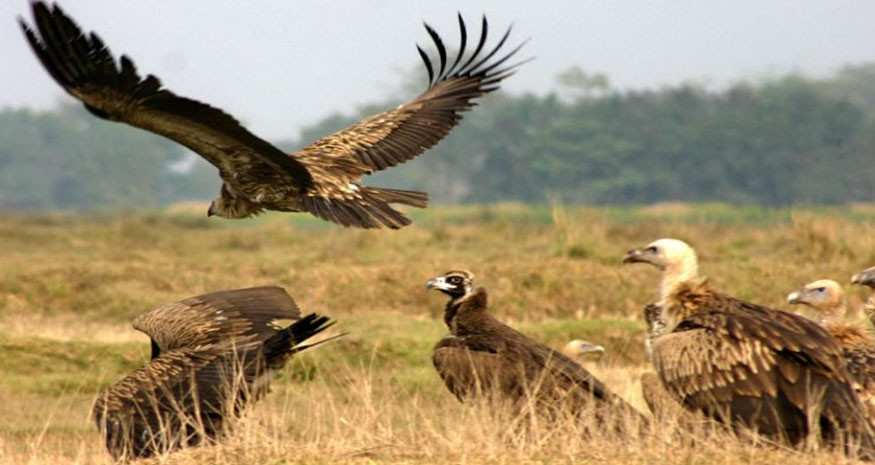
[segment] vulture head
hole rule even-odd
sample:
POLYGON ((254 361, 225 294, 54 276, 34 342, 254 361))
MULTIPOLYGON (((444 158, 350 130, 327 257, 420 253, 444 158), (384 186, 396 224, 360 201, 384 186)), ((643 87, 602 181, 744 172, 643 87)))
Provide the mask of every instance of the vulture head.
POLYGON ((870 267, 854 275, 851 279, 851 283, 854 284, 863 285, 871 288, 875 288, 875 267, 870 267))
POLYGON ((657 240, 643 247, 633 249, 629 250, 623 260, 623 263, 648 263, 663 271, 679 268, 688 267, 695 267, 696 263, 696 256, 695 252, 689 245, 682 241, 675 239, 666 238, 657 240))
POLYGON ((694 250, 686 243, 678 239, 663 238, 642 247, 629 250, 623 259, 623 263, 647 263, 663 271, 663 278, 660 290, 662 299, 674 292, 678 286, 691 280, 698 276, 697 256, 694 250))
POLYGON ((841 286, 834 280, 818 280, 807 284, 803 287, 792 292, 787 297, 787 303, 794 305, 805 305, 810 307, 817 311, 823 319, 836 318, 842 317, 845 312, 845 297, 841 286))
POLYGON ((474 276, 470 271, 464 270, 451 270, 440 276, 430 279, 425 286, 427 290, 437 290, 446 294, 455 299, 462 297, 471 292, 474 286, 473 280, 474 276))
POLYGON ((217 216, 228 219, 234 219, 247 218, 256 214, 262 210, 258 205, 232 193, 227 187, 227 185, 223 183, 218 196, 212 200, 207 212, 207 217, 217 216))
POLYGON ((576 339, 571 341, 562 348, 562 353, 571 358, 578 359, 582 357, 593 355, 596 356, 600 356, 605 352, 605 348, 603 346, 578 339, 576 339))

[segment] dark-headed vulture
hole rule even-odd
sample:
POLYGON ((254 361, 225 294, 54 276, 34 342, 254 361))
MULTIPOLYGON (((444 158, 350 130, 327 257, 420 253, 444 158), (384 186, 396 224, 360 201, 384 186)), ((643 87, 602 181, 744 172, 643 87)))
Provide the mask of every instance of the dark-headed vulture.
POLYGON ((93 408, 93 415, 110 453, 117 460, 148 457, 186 447, 212 442, 229 433, 247 405, 258 400, 268 392, 270 380, 293 354, 313 346, 301 344, 334 324, 327 317, 311 314, 303 317, 291 297, 280 287, 259 287, 206 294, 163 306, 142 315, 135 320, 135 327, 150 336, 152 343, 152 360, 145 366, 127 375, 99 396, 93 408), (297 320, 285 327, 278 324, 291 320, 297 320))
MULTIPOLYGON (((875 267, 870 267, 852 276, 851 283, 869 287, 871 289, 875 289, 875 267)), ((872 324, 875 327, 875 293, 872 293, 863 306, 863 312, 872 324)))
POLYGON ((845 316, 847 307, 844 292, 841 286, 833 280, 824 279, 811 282, 789 294, 787 298, 789 304, 808 306, 817 312, 819 322, 839 343, 850 374, 854 381, 854 386, 860 399, 866 407, 870 419, 875 419, 875 341, 860 325, 846 321, 845 316))
POLYGON ((523 44, 500 54, 510 32, 510 28, 493 48, 486 48, 487 24, 484 16, 479 39, 473 52, 467 53, 467 29, 459 15, 461 38, 459 52, 450 64, 443 41, 431 27, 425 26, 437 50, 440 63, 434 63, 423 50, 417 47, 429 74, 429 87, 416 98, 393 109, 367 118, 347 128, 318 140, 297 152, 287 154, 250 132, 231 116, 212 106, 177 95, 166 89, 155 75, 140 76, 132 60, 123 55, 118 62, 95 33, 86 34, 56 5, 50 7, 39 1, 32 4, 35 27, 31 27, 22 20, 21 26, 32 49, 51 76, 71 95, 81 101, 91 113, 101 118, 121 122, 164 136, 192 150, 218 168, 223 183, 207 214, 228 218, 246 218, 264 211, 308 212, 324 220, 359 228, 399 228, 411 223, 407 217, 390 206, 394 202, 424 209, 428 199, 427 193, 367 186, 360 183, 362 176, 408 161, 439 142, 462 119, 462 113, 475 106, 474 100, 499 88, 500 82, 512 74, 520 63, 507 65, 507 61, 523 44))
POLYGON ((838 342, 820 325, 802 316, 749 303, 717 292, 698 274, 696 253, 685 242, 672 239, 662 239, 640 248, 630 250, 624 258, 625 263, 648 263, 663 271, 658 304, 667 323, 667 332, 652 341, 653 363, 667 390, 688 409, 732 426, 752 429, 764 435, 798 444, 818 433, 831 444, 861 445, 860 453, 870 456, 875 452, 875 438, 872 426, 864 414, 864 408, 854 389, 838 342))
POLYGON ((606 386, 580 365, 561 353, 520 333, 495 319, 488 311, 488 296, 485 288, 474 285, 473 276, 469 271, 452 271, 428 281, 425 288, 439 290, 450 298, 445 308, 444 321, 451 332, 434 346, 433 363, 448 389, 462 402, 477 398, 508 403, 522 413, 525 406, 533 406, 541 413, 551 414, 561 412, 594 417, 601 425, 608 423, 619 429, 627 419, 642 424, 646 421, 632 406, 608 390, 606 386))

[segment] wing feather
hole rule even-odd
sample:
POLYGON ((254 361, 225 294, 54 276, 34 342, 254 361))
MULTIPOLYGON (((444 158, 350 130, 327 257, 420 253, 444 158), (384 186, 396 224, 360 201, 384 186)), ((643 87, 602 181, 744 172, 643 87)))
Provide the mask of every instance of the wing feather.
POLYGON ((501 80, 522 63, 499 69, 503 63, 520 49, 520 45, 497 61, 489 61, 503 46, 510 34, 509 28, 499 43, 485 57, 479 58, 487 37, 487 22, 484 16, 480 40, 475 51, 461 67, 457 67, 465 52, 467 33, 464 22, 459 15, 459 25, 462 37, 461 46, 452 66, 447 67, 447 51, 438 33, 428 25, 424 26, 438 52, 439 66, 437 70, 428 55, 421 47, 417 47, 429 76, 429 88, 416 98, 394 109, 367 118, 345 129, 318 140, 295 154, 314 174, 315 182, 319 183, 329 179, 341 179, 343 185, 358 179, 363 175, 408 161, 439 142, 463 118, 461 113, 476 105, 473 100, 497 89, 501 80), (354 159, 358 164, 338 163, 338 161, 354 159))
POLYGON ((269 143, 249 132, 232 117, 221 110, 200 102, 176 95, 162 87, 159 79, 152 75, 141 79, 132 60, 122 55, 118 68, 109 50, 95 33, 87 35, 56 5, 50 8, 42 2, 33 2, 32 9, 37 32, 21 20, 20 24, 29 44, 47 71, 69 94, 83 102, 89 111, 99 117, 128 124, 164 136, 189 148, 220 169, 223 174, 236 172, 255 159, 265 162, 302 190, 310 185, 311 177, 305 166, 269 143))
POLYGON ((134 327, 150 336, 162 352, 176 349, 215 346, 219 344, 242 345, 252 342, 266 340, 280 330, 275 323, 280 320, 291 320, 300 318, 300 311, 293 299, 280 287, 267 286, 209 293, 165 305, 138 316, 134 321, 134 327))

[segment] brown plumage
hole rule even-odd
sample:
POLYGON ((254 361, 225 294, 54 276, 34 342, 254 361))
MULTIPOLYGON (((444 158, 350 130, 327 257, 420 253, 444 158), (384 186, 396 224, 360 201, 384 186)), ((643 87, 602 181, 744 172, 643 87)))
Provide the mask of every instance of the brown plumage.
MULTIPOLYGON (((871 289, 875 289, 875 267, 870 267, 854 275, 851 280, 851 283, 866 286, 871 289)), ((862 310, 873 326, 875 326, 875 293, 869 295, 869 297, 864 304, 862 310)))
POLYGON ((147 457, 217 440, 229 432, 247 405, 259 399, 268 392, 270 379, 293 354, 313 346, 300 343, 333 325, 327 317, 311 314, 301 318, 295 302, 279 287, 263 287, 212 293, 186 299, 143 314, 136 321, 136 326, 152 337, 152 361, 120 380, 99 396, 93 408, 93 415, 110 453, 117 460, 147 457), (286 328, 273 325, 274 320, 298 319, 286 328))
POLYGON ((488 311, 488 297, 486 289, 473 285, 473 274, 463 270, 449 272, 427 282, 427 288, 440 290, 451 298, 445 309, 444 319, 451 333, 438 342, 433 351, 434 366, 450 391, 462 402, 478 398, 506 401, 520 409, 527 405, 533 405, 541 412, 548 413, 561 411, 593 416, 601 423, 608 421, 619 427, 618 421, 631 418, 643 423, 643 417, 623 399, 609 391, 605 385, 577 363, 564 355, 520 333, 492 317, 488 311))
POLYGON ((815 310, 818 315, 818 322, 838 341, 850 375, 854 381, 853 385, 858 395, 866 408, 869 419, 875 419, 875 339, 868 335, 860 325, 844 320, 847 308, 843 289, 837 282, 825 279, 811 282, 789 294, 787 298, 788 303, 795 305, 805 305, 815 310))
POLYGON ((521 45, 502 55, 496 55, 508 38, 510 28, 492 50, 484 49, 487 32, 485 16, 476 50, 465 59, 467 31, 460 15, 461 42, 459 54, 449 67, 445 46, 437 33, 426 24, 426 29, 438 50, 439 68, 419 49, 430 77, 428 89, 416 98, 391 110, 372 116, 289 155, 246 130, 232 117, 217 108, 177 95, 161 87, 161 82, 152 74, 142 79, 131 60, 123 55, 118 66, 109 50, 95 33, 86 35, 57 5, 50 8, 43 2, 34 2, 32 6, 36 32, 21 20, 21 26, 33 50, 50 75, 71 95, 81 101, 90 112, 99 117, 128 124, 170 138, 197 153, 218 168, 223 184, 207 214, 230 218, 245 218, 267 210, 310 213, 322 219, 346 226, 365 228, 400 228, 410 223, 410 219, 389 205, 399 203, 421 208, 426 206, 428 195, 422 192, 372 187, 358 184, 362 176, 408 161, 437 143, 461 120, 463 112, 472 108, 477 98, 498 89, 501 81, 512 74, 519 64, 504 65, 521 45))
POLYGON ((863 407, 852 386, 839 343, 820 326, 807 318, 742 301, 714 291, 704 279, 698 277, 695 253, 686 243, 672 239, 663 239, 629 252, 623 261, 649 263, 664 271, 659 302, 669 331, 653 341, 653 360, 656 370, 669 392, 687 408, 728 424, 750 428, 768 436, 798 444, 818 432, 830 443, 837 443, 846 439, 862 445, 862 453, 870 457, 875 450, 872 427, 862 412, 863 407))
MULTIPOLYGON (((685 426, 689 426, 695 423, 701 423, 701 418, 684 409, 679 400, 671 395, 657 374, 650 372, 646 372, 641 375, 642 395, 652 414, 662 423, 673 423, 685 426)), ((649 303, 643 310, 644 319, 647 326, 645 337, 645 352, 649 361, 653 364, 653 343, 668 331, 667 323, 663 316, 661 307, 656 303, 649 303)))

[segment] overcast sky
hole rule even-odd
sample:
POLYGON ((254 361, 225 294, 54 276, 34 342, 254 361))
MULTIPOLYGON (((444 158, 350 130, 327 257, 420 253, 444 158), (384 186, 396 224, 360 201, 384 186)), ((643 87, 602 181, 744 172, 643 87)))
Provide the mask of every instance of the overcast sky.
MULTIPOLYGON (((123 52, 132 58, 142 74, 155 73, 173 92, 216 105, 245 122, 254 133, 273 139, 296 137, 299 127, 336 111, 348 112, 361 104, 381 100, 397 89, 403 73, 420 64, 414 44, 431 45, 421 21, 432 23, 450 45, 458 42, 455 14, 459 9, 475 30, 483 13, 489 18, 493 40, 513 21, 513 42, 532 37, 520 55, 537 57, 506 82, 509 91, 544 93, 556 88, 555 75, 575 64, 590 72, 605 72, 617 88, 659 87, 693 79, 717 87, 742 79, 759 79, 795 71, 822 77, 844 65, 875 61, 875 1, 799 0, 705 0, 661 1, 654 0, 544 1, 521 0, 467 1, 339 1, 187 0, 183 1, 73 0, 61 3, 83 29, 97 31, 117 56, 123 52)), ((14 20, 19 16, 30 17, 27 0, 0 0, 0 52, 4 65, 0 77, 0 106, 47 108, 68 97, 49 78, 28 49, 14 20)))

